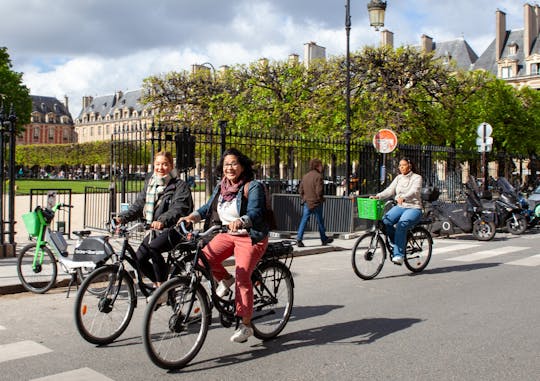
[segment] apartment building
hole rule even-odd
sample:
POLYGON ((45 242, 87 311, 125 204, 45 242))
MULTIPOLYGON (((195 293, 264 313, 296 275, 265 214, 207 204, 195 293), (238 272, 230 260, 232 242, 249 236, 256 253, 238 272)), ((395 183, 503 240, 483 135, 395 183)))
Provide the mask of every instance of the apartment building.
POLYGON ((68 108, 68 97, 66 96, 63 103, 54 97, 31 95, 32 103, 31 122, 24 126, 24 131, 17 138, 17 144, 67 144, 76 142, 77 140, 74 130, 73 120, 68 108))

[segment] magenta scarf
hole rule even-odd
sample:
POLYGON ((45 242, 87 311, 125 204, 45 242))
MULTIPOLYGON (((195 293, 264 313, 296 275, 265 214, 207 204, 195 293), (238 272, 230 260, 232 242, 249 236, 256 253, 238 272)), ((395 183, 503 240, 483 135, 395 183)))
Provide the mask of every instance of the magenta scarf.
POLYGON ((228 180, 227 178, 223 178, 221 182, 221 186, 220 193, 224 201, 230 201, 234 199, 237 195, 240 188, 244 183, 244 179, 240 179, 237 183, 233 183, 228 180))

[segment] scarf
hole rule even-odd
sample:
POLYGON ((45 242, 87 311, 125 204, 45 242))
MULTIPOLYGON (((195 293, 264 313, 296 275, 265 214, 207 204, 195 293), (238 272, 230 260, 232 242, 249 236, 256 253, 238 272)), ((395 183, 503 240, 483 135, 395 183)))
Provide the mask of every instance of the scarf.
POLYGON ((233 200, 237 195, 240 188, 244 183, 244 179, 240 179, 237 183, 233 183, 228 180, 227 178, 223 178, 221 182, 220 193, 222 200, 227 202, 233 200))
POLYGON ((143 213, 147 223, 150 224, 153 222, 155 205, 158 199, 159 194, 164 190, 172 176, 168 175, 163 177, 157 176, 154 173, 149 181, 147 189, 146 194, 145 204, 143 213))

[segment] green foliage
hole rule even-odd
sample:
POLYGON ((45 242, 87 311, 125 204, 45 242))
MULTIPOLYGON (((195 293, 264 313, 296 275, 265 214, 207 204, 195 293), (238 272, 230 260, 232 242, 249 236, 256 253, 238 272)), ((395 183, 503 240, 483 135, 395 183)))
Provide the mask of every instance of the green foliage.
MULTIPOLYGON (((397 133, 400 143, 449 146, 459 149, 476 150, 476 127, 482 122, 489 122, 494 128, 494 150, 527 154, 539 151, 537 124, 540 120, 538 92, 527 88, 518 90, 484 71, 465 71, 457 69, 455 65, 411 47, 401 47, 396 49, 369 47, 351 54, 350 68, 351 82, 351 120, 352 138, 354 142, 369 141, 380 128, 391 128, 397 133)), ((289 135, 302 138, 331 139, 342 139, 345 128, 345 97, 346 65, 344 57, 338 56, 325 61, 314 62, 309 68, 295 61, 271 62, 263 60, 247 65, 240 65, 215 73, 210 71, 170 73, 147 78, 144 85, 148 96, 144 100, 157 106, 163 119, 177 121, 189 126, 204 126, 215 125, 222 120, 227 120, 229 128, 236 132, 267 132, 273 136, 289 135)))
POLYGON ((17 119, 16 125, 19 131, 22 131, 23 126, 29 122, 32 109, 32 103, 29 90, 23 83, 22 78, 23 74, 12 71, 12 64, 6 47, 0 47, 0 107, 3 106, 5 114, 9 114, 12 106, 17 119))
POLYGON ((39 145, 18 145, 16 151, 16 165, 24 165, 29 167, 36 166, 44 167, 48 165, 55 167, 59 167, 63 165, 73 166, 95 164, 107 165, 111 163, 110 154, 110 141, 95 142, 76 144, 61 144, 39 145))

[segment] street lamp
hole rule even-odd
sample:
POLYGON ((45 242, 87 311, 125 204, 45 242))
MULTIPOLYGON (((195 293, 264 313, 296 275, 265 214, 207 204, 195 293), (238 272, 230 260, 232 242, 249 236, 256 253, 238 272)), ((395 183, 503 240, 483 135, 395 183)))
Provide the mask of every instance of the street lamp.
MULTIPOLYGON (((345 26, 346 34, 346 128, 345 132, 346 148, 346 194, 349 195, 350 186, 351 164, 351 137, 352 133, 350 124, 351 114, 350 98, 351 90, 350 79, 351 75, 350 70, 350 31, 351 27, 350 6, 350 0, 346 0, 345 8, 346 8, 345 26)), ((370 21, 370 25, 374 27, 377 30, 384 25, 384 18, 386 7, 386 1, 376 0, 371 0, 367 5, 370 21)))

